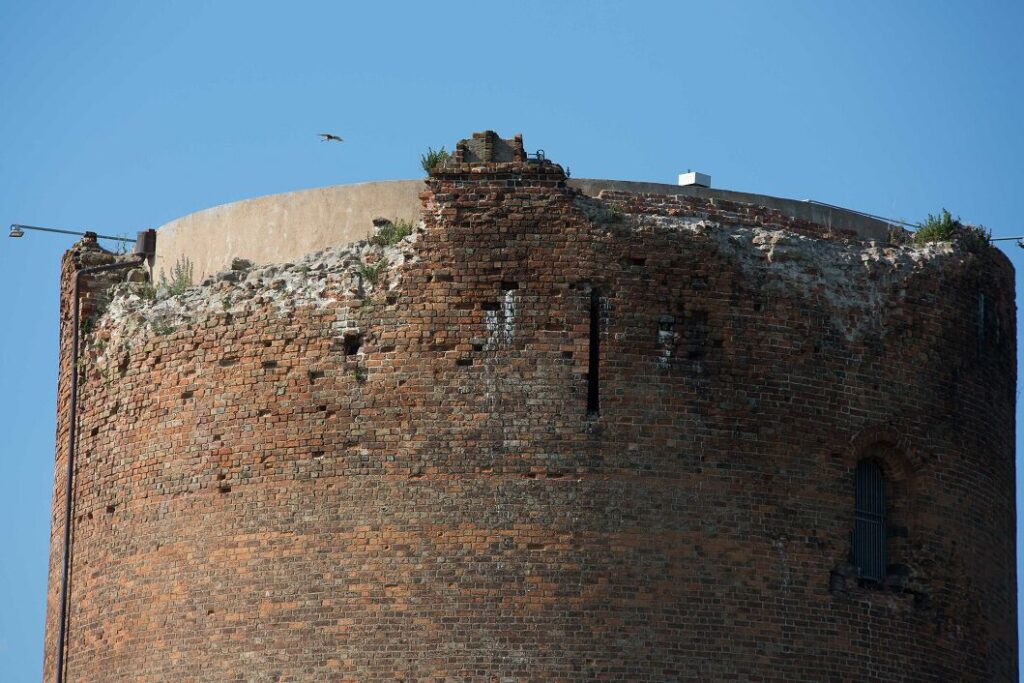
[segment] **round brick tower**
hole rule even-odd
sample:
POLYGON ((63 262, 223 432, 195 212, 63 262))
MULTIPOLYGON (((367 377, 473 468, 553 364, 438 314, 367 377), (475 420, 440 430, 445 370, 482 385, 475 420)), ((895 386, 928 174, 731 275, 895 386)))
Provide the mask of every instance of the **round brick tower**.
MULTIPOLYGON (((1015 317, 1012 267, 999 251, 984 245, 941 243, 919 247, 890 244, 870 221, 842 212, 811 215, 794 203, 696 188, 567 181, 559 165, 525 155, 521 142, 485 133, 467 140, 417 188, 423 208, 414 224, 379 222, 375 240, 328 246, 299 259, 281 245, 281 264, 236 260, 230 270, 197 272, 198 286, 157 288, 92 279, 85 282, 65 680, 118 682, 464 681, 1007 681, 1016 680, 1014 453, 1015 317), (881 493, 863 505, 862 472, 881 493)), ((54 678, 62 548, 70 346, 64 324, 45 681, 54 678)), ((79 267, 115 259, 86 241, 65 256, 65 292, 79 267)), ((187 255, 183 228, 160 239, 187 255)))

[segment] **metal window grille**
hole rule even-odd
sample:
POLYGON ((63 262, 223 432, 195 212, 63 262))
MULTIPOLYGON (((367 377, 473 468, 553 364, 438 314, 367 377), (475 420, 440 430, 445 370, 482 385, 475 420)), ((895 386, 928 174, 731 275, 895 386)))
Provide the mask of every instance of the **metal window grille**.
POLYGON ((862 578, 874 581, 881 581, 885 576, 887 563, 886 552, 885 485, 883 472, 878 464, 871 460, 863 460, 858 463, 856 471, 855 522, 853 545, 854 561, 862 578))

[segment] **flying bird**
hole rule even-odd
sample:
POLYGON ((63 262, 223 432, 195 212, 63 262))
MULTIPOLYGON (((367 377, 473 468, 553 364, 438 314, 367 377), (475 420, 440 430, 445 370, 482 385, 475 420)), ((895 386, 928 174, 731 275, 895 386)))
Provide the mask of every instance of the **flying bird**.
POLYGON ((344 140, 340 137, 329 133, 319 133, 323 141, 336 141, 341 142, 344 140))

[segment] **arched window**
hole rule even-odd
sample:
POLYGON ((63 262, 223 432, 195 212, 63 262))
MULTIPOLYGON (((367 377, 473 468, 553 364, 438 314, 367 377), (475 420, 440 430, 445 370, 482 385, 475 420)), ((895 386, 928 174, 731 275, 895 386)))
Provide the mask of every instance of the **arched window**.
POLYGON ((869 459, 858 461, 856 470, 855 499, 855 525, 853 541, 853 559, 861 578, 873 581, 880 581, 885 578, 887 566, 886 549, 887 542, 886 527, 885 479, 881 468, 876 461, 869 459))

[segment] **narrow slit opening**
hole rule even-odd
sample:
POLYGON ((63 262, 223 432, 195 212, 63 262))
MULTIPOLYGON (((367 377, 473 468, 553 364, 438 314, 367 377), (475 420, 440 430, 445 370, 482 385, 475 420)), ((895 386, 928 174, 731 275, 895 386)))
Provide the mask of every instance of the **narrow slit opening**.
POLYGON ((599 413, 599 373, 600 351, 600 315, 601 311, 600 298, 600 290, 593 288, 590 294, 590 318, 589 341, 589 352, 587 382, 588 386, 587 401, 587 416, 596 417, 599 413))

